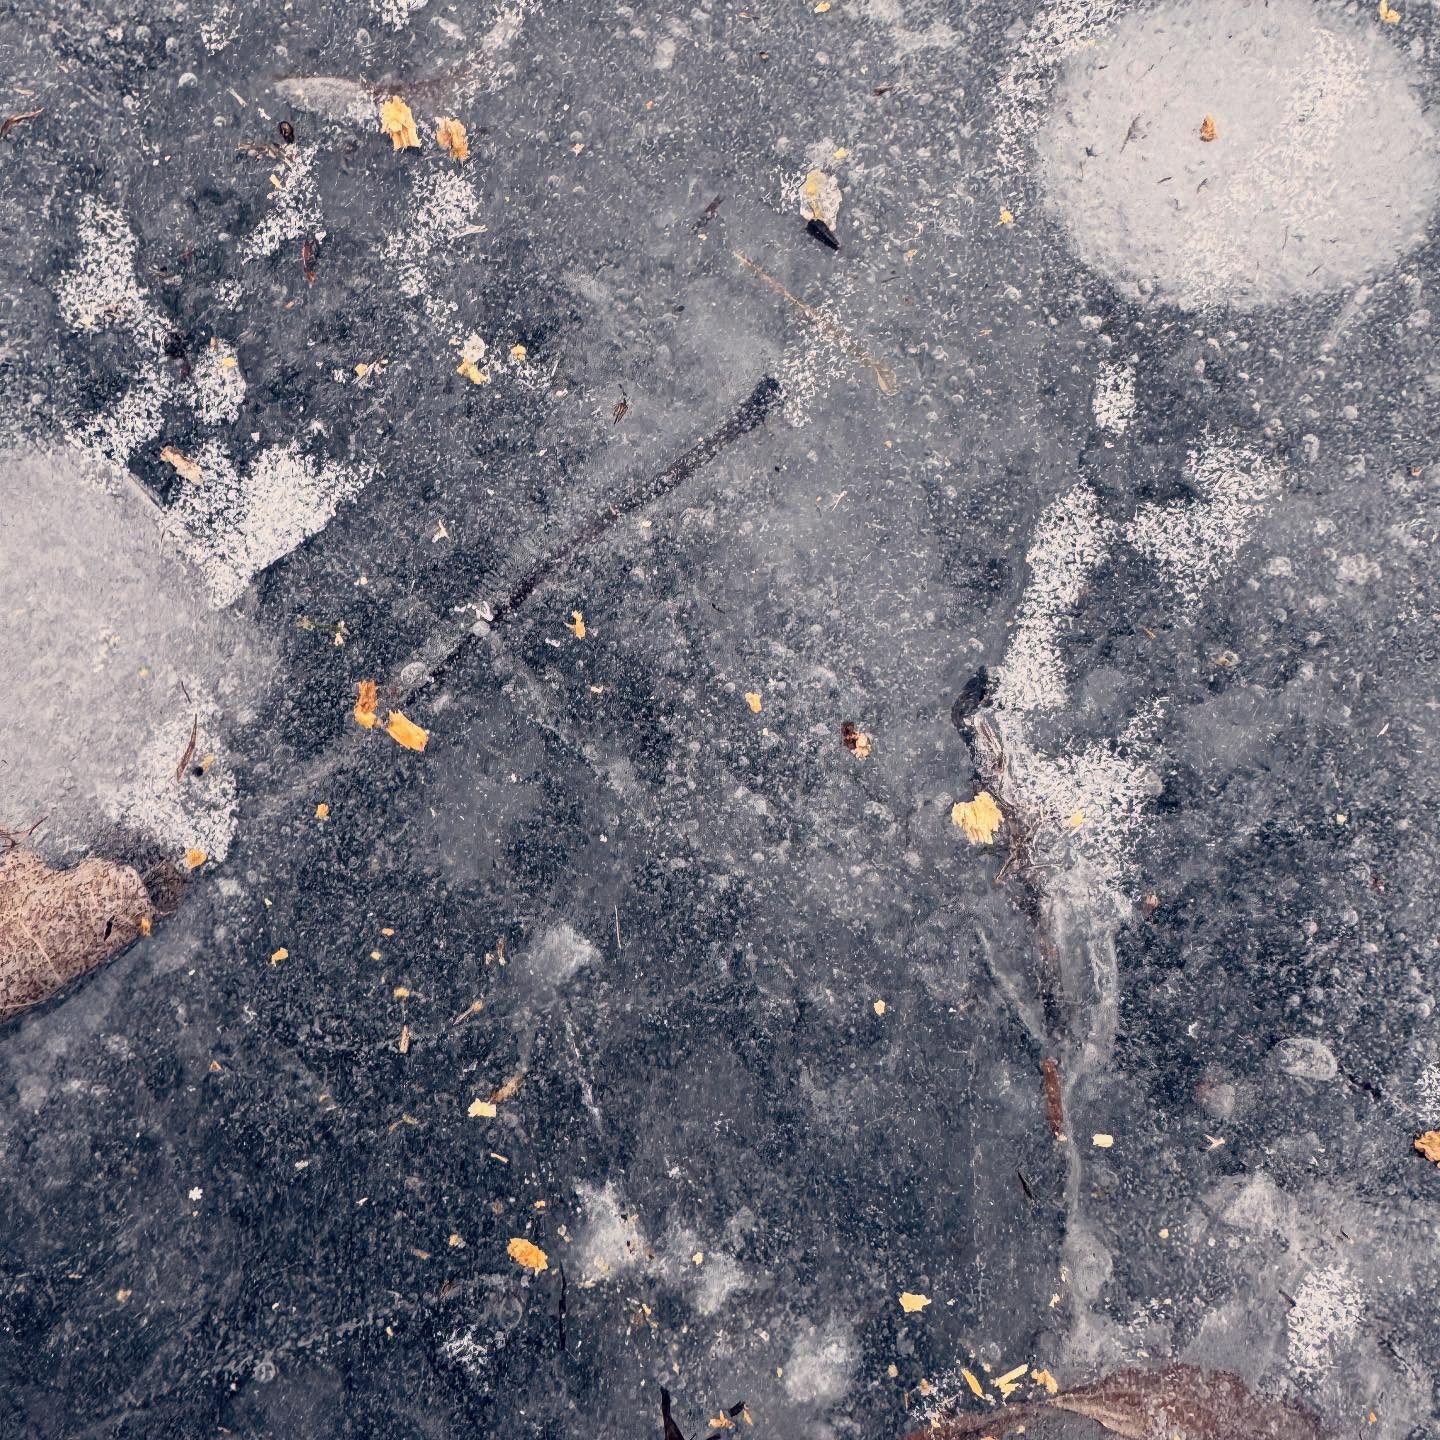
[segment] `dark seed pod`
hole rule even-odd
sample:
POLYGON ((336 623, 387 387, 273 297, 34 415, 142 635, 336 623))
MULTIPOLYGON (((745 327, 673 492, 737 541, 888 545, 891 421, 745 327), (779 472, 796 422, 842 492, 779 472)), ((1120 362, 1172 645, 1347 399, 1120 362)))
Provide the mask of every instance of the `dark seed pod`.
POLYGON ((285 144, 289 145, 294 143, 296 138, 294 128, 290 121, 282 119, 278 125, 278 130, 281 137, 285 144))

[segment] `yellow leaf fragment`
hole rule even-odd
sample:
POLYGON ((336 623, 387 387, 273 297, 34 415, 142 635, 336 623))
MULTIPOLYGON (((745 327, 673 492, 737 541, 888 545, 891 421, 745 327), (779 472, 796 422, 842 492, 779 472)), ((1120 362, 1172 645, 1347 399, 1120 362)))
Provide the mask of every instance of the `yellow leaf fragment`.
POLYGON ((1014 226, 1015 218, 1010 209, 1002 206, 999 211, 998 223, 1003 226, 1014 226))
POLYGON ((494 1118, 498 1112, 495 1103, 477 1098, 469 1105, 467 1113, 471 1118, 494 1118))
POLYGON ((420 148, 420 141, 417 127, 410 107, 399 96, 392 96, 382 104, 379 118, 380 130, 392 140, 393 149, 397 151, 407 148, 420 148))
MULTIPOLYGON (((408 986, 395 986, 392 993, 394 998, 402 1000, 410 998, 412 992, 408 986)), ((372 952, 372 958, 379 958, 379 952, 372 952)))
POLYGON ((391 711, 387 718, 385 727, 386 733, 398 744, 415 752, 424 752, 428 739, 428 732, 397 711, 391 711))
POLYGON ((437 144, 457 162, 462 163, 468 159, 468 139, 465 125, 458 118, 442 118, 437 121, 435 137, 437 144))
POLYGON ((753 713, 760 713, 762 709, 763 701, 761 693, 754 691, 744 693, 744 698, 748 706, 753 713))
POLYGON ((204 865, 208 858, 205 851, 192 847, 185 852, 184 861, 185 867, 190 870, 194 870, 204 865))
POLYGON ((315 809, 315 818, 323 822, 329 818, 330 812, 330 807, 328 803, 320 802, 315 809))
POLYGON ((905 1291, 899 1295, 899 1302, 903 1311, 907 1313, 915 1313, 921 1311, 932 1303, 930 1297, 918 1293, 905 1291))
POLYGON ((1072 829, 1079 829, 1085 822, 1085 812, 1082 808, 1078 808, 1067 817, 1067 825, 1072 829))
POLYGON ((363 680, 357 683, 357 696, 353 713, 355 721, 363 728, 373 729, 377 723, 378 685, 374 680, 363 680))
POLYGON ((878 1016, 882 1016, 886 1013, 887 1007, 886 1002, 882 999, 876 999, 873 1003, 873 1007, 874 1013, 878 1016))
POLYGON ((984 1388, 974 1374, 968 1369, 962 1367, 961 1372, 962 1377, 973 1394, 978 1397, 984 1397, 984 1388))
POLYGON ((994 1381, 1003 1398, 1008 1398, 1018 1387, 1019 1382, 1025 1377, 1028 1367, 1028 1362, 1022 1364, 994 1381))
POLYGON ((1199 130, 1199 137, 1202 142, 1212 142, 1217 139, 1218 132, 1214 116, 1207 113, 1203 118, 1199 130))
POLYGON ((455 372, 465 377, 474 385, 483 385, 488 384, 490 378, 487 372, 481 369, 473 359, 464 358, 455 372))
POLYGON ((734 1422, 722 1411, 707 1422, 709 1426, 712 1430, 719 1430, 731 1428, 736 1428, 734 1422))
POLYGON ((577 639, 584 639, 587 633, 583 613, 577 609, 571 611, 571 621, 568 627, 577 639))
POLYGON ((289 957, 289 953, 288 948, 282 946, 276 949, 270 956, 270 964, 277 965, 289 957))
POLYGON ((1059 1392, 1059 1384, 1047 1369, 1031 1369, 1030 1378, 1036 1383, 1042 1385, 1048 1394, 1053 1396, 1059 1392))
POLYGON ((958 802, 952 807, 951 817, 953 823, 961 829, 972 844, 988 844, 992 842, 1004 818, 993 796, 988 790, 983 790, 972 801, 958 802))
POLYGON ((1107 1149, 1113 1147, 1114 1139, 1112 1135, 1105 1133, 1096 1133, 1092 1135, 1092 1144, 1098 1148, 1107 1149))
POLYGON ((511 362, 518 365, 526 362, 528 354, 527 346, 517 343, 510 348, 509 355, 511 362))
POLYGON ((838 221, 838 213, 843 197, 838 181, 835 177, 819 169, 812 169, 807 174, 801 186, 800 214, 807 220, 817 220, 833 229, 838 221))
POLYGON ((1413 1143, 1413 1148, 1428 1160, 1440 1165, 1440 1130, 1430 1130, 1419 1136, 1413 1143))
POLYGON ((532 1242, 520 1237, 514 1237, 508 1242, 507 1253, 516 1263, 537 1273, 544 1271, 548 1268, 548 1260, 544 1251, 532 1242))
POLYGON ((1397 24, 1401 18, 1401 13, 1389 5, 1387 0, 1379 0, 1378 12, 1380 20, 1386 24, 1397 24))
POLYGON ((448 1239, 448 1245, 452 1248, 465 1248, 465 1240, 457 1233, 451 1233, 448 1239))
POLYGON ((138 923, 140 934, 147 937, 152 934, 153 924, 150 915, 143 915, 139 917, 138 923))
POLYGON ((119 1304, 125 1304, 134 1292, 130 1289, 126 1288, 116 1290, 116 1299, 119 1304))
POLYGON ((199 464, 174 447, 166 446, 160 452, 160 459, 169 465, 186 481, 193 484, 200 484, 203 479, 203 472, 199 464))

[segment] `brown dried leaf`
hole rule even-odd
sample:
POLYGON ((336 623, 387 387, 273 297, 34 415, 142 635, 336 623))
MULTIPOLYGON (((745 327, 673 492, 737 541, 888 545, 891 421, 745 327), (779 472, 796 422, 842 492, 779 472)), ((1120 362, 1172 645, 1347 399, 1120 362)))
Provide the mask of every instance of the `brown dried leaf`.
POLYGON ((914 1435, 910 1440, 952 1440, 985 1433, 999 1437, 1016 1432, 1049 1410, 1057 1409, 1086 1417, 1123 1440, 1255 1440, 1328 1440, 1330 1433, 1313 1412, 1295 1404, 1258 1395, 1234 1374, 1177 1363, 1163 1368, 1122 1370, 1096 1382, 1031 1403, 1013 1405, 986 1413, 962 1415, 914 1435))
POLYGON ((1177 1364, 1154 1370, 1135 1369, 1116 1372, 1092 1385, 1061 1393, 1051 1402, 1055 1407, 1084 1415, 1127 1440, 1228 1440, 1241 1435, 1258 1440, 1323 1440, 1325 1432, 1314 1413, 1284 1401, 1258 1396, 1233 1374, 1177 1364))
POLYGON ((52 871, 35 853, 16 847, 0 856, 0 1021, 42 1000, 135 941, 155 912, 151 898, 135 870, 95 858, 87 859, 70 871, 52 871))
POLYGON ((1210 143, 1216 140, 1218 133, 1216 122, 1213 115, 1207 113, 1203 118, 1199 131, 1199 137, 1202 142, 1210 143))
POLYGON ((381 107, 379 120, 381 131, 391 138, 393 149, 397 151, 407 148, 419 148, 421 143, 413 114, 409 106, 399 96, 393 96, 384 101, 381 107))
POLYGON ((460 120, 455 118, 440 118, 437 123, 435 136, 437 144, 457 162, 462 163, 468 159, 468 140, 466 128, 460 120))
POLYGON ((1440 1165, 1440 1130, 1430 1130, 1419 1136, 1413 1143, 1414 1149, 1428 1160, 1440 1165))
POLYGON ((1042 1079, 1047 1123, 1057 1141, 1064 1139, 1064 1118, 1063 1093, 1058 1063, 1054 1058, 1046 1057, 1041 1061, 1042 1079))

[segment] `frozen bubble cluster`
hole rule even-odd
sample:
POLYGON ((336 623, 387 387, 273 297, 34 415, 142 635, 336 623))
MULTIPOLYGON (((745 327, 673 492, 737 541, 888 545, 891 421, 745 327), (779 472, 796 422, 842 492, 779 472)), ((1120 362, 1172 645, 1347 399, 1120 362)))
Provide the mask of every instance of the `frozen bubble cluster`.
POLYGON ((1370 6, 1353 19, 1323 0, 1174 0, 1130 12, 1070 56, 1036 140, 1041 179, 1049 207, 1065 227, 1080 258, 1129 294, 1192 308, 1219 306, 1249 309, 1352 284, 1387 268, 1423 238, 1437 193, 1437 145, 1415 87, 1422 78, 1370 6))

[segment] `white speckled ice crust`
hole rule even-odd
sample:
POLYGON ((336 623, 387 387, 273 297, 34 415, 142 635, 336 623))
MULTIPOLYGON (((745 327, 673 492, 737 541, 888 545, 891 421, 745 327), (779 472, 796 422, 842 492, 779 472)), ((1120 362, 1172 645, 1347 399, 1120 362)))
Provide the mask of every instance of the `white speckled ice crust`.
POLYGON ((1036 141, 1046 200, 1082 259, 1130 295, 1147 296, 1189 308, 1225 306, 1246 309, 1334 289, 1386 269, 1423 238, 1440 186, 1435 135, 1412 86, 1420 78, 1368 11, 1360 24, 1330 4, 1283 0, 1259 7, 1225 0, 1202 4, 1175 2, 1132 11, 1071 56, 1036 141), (1199 133, 1207 115, 1213 118, 1217 138, 1206 143, 1199 133))
POLYGON ((165 524, 201 572, 215 606, 225 606, 239 597, 254 574, 285 555, 328 523, 342 503, 358 494, 370 478, 369 471, 309 455, 296 441, 260 452, 242 476, 219 444, 206 445, 198 460, 208 477, 203 485, 184 487, 165 514, 165 524))
POLYGON ((223 858, 234 830, 236 791, 219 726, 250 705, 266 669, 257 643, 240 623, 206 608, 196 578, 165 542, 156 510, 125 475, 69 450, 49 455, 0 455, 0 511, 6 518, 6 563, 0 567, 0 664, 15 702, 0 708, 0 755, 5 759, 2 824, 23 828, 45 816, 32 842, 56 862, 74 859, 117 823, 175 858, 192 848, 223 858), (194 724, 196 763, 213 756, 202 775, 175 776, 194 724))

